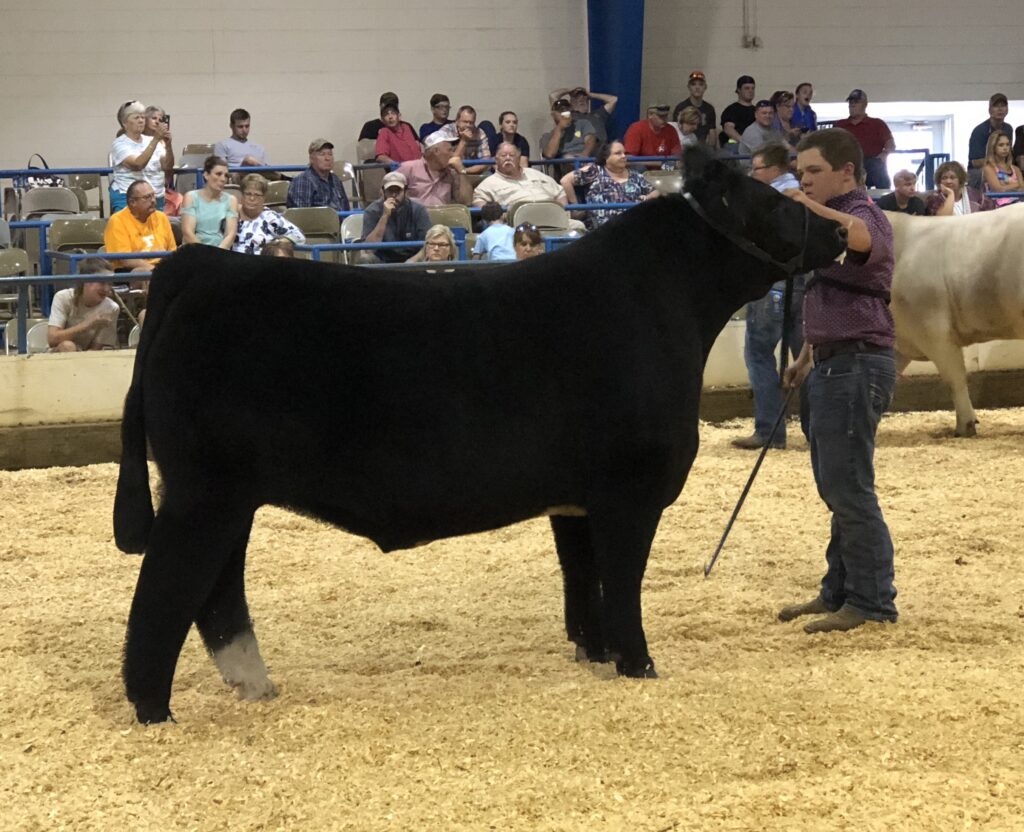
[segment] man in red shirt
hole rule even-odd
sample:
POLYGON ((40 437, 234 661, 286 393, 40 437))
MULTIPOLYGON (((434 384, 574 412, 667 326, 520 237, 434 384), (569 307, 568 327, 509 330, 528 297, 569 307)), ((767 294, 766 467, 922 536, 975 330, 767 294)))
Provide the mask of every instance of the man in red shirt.
MULTIPOLYGON (((626 132, 623 143, 629 156, 677 156, 680 152, 679 136, 674 127, 668 124, 669 105, 653 104, 647 108, 647 118, 633 123, 626 132)), ((645 167, 652 169, 660 169, 662 162, 645 162, 645 167)))
POLYGON ((376 161, 389 164, 411 161, 422 157, 421 145, 411 126, 401 120, 401 114, 396 106, 388 104, 381 108, 381 119, 384 125, 378 132, 375 148, 376 161))
POLYGON ((837 121, 835 127, 844 129, 853 134, 862 148, 864 159, 864 168, 866 175, 866 186, 870 188, 891 188, 891 181, 886 168, 887 155, 895 149, 893 137, 884 120, 866 116, 866 109, 869 100, 862 89, 853 89, 847 98, 850 117, 837 121))

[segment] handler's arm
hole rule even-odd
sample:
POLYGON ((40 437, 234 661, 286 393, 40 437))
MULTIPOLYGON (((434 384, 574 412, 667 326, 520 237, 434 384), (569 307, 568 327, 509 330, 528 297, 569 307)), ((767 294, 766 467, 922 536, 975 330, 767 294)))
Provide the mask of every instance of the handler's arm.
POLYGON ((784 194, 794 200, 803 204, 814 213, 821 217, 835 221, 841 224, 848 232, 847 246, 850 250, 862 253, 869 253, 872 248, 872 238, 865 222, 858 217, 829 208, 808 198, 800 189, 788 189, 784 194))

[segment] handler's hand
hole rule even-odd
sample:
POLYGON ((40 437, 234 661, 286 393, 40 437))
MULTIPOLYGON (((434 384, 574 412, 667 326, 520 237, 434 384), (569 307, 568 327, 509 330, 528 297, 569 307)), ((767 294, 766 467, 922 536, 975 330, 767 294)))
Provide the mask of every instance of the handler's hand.
POLYGON ((787 389, 792 389, 801 385, 808 375, 813 365, 809 355, 805 360, 798 359, 791 364, 786 368, 783 380, 783 386, 787 389))
POLYGON ((808 200, 805 194, 800 188, 792 188, 784 190, 782 194, 799 203, 804 203, 808 200))

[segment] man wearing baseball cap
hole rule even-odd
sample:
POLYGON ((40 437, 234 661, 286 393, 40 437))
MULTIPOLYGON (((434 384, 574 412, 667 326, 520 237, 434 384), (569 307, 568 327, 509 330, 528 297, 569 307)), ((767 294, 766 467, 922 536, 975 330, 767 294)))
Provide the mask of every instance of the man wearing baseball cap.
POLYGON ((734 150, 742 140, 742 133, 755 121, 755 112, 754 99, 756 86, 754 77, 747 75, 742 75, 737 79, 736 86, 737 101, 726 107, 721 116, 722 131, 719 135, 719 147, 726 148, 732 141, 734 150))
POLYGON ((874 118, 866 115, 868 100, 866 93, 860 89, 853 89, 847 97, 849 112, 849 118, 837 121, 835 127, 844 129, 853 134, 862 148, 867 188, 891 188, 891 182, 886 166, 887 155, 895 149, 894 139, 886 123, 881 119, 874 118))
MULTIPOLYGON (((628 156, 677 156, 680 151, 680 142, 678 133, 668 122, 670 110, 668 104, 654 103, 647 107, 647 118, 633 123, 626 131, 623 142, 628 156)), ((663 162, 651 161, 643 164, 649 169, 659 169, 663 162)))
POLYGON ((701 113, 701 122, 697 129, 696 134, 698 141, 705 142, 712 147, 717 147, 717 134, 713 128, 716 123, 716 111, 714 106, 704 100, 707 84, 705 74, 699 70, 693 70, 689 76, 688 85, 689 97, 677 104, 672 114, 672 121, 677 123, 681 112, 687 107, 693 107, 701 113))
POLYGON ((974 128, 970 136, 969 147, 968 184, 972 187, 981 188, 982 183, 981 170, 985 165, 986 146, 991 133, 1000 131, 1013 141, 1013 131, 1011 125, 1005 122, 1008 111, 1008 101, 1006 95, 1002 93, 995 93, 990 98, 988 111, 990 117, 974 128))
POLYGON ((333 173, 334 159, 334 144, 327 139, 319 138, 312 141, 308 147, 309 167, 293 179, 289 185, 287 197, 287 207, 314 207, 327 206, 339 211, 350 209, 349 202, 340 179, 333 173))
POLYGON ((407 179, 406 195, 427 207, 454 203, 469 204, 472 198, 472 189, 466 176, 462 160, 454 151, 452 144, 436 131, 429 132, 425 140, 422 158, 404 162, 396 170, 407 179))
POLYGON ((415 241, 419 244, 411 248, 388 248, 360 251, 359 262, 364 263, 383 262, 387 263, 404 262, 417 253, 431 224, 428 212, 423 205, 407 196, 407 181, 405 176, 396 170, 384 175, 382 182, 382 197, 366 207, 363 217, 364 243, 415 241))

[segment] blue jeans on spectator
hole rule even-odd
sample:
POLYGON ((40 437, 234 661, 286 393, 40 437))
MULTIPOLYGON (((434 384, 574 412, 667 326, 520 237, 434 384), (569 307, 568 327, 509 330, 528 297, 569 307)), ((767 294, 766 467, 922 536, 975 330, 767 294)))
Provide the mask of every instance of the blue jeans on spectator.
POLYGON ((831 538, 826 552, 827 570, 821 584, 820 597, 826 607, 835 610, 847 604, 870 620, 896 621, 893 545, 875 493, 873 459, 877 426, 892 399, 896 373, 893 351, 850 353, 830 357, 812 370, 809 377, 811 462, 819 494, 831 511, 831 538))
MULTIPOLYGON (((754 398, 754 434, 763 441, 767 441, 784 401, 774 352, 783 335, 783 298, 778 294, 785 291, 785 281, 779 281, 763 299, 749 303, 747 307, 744 357, 754 398)), ((786 338, 793 355, 799 355, 803 342, 803 319, 802 312, 805 278, 801 275, 794 278, 794 289, 789 319, 786 328, 786 338)), ((773 447, 784 447, 786 443, 786 428, 784 420, 773 440, 773 447)), ((801 421, 806 435, 806 421, 802 408, 801 421)))
POLYGON ((887 189, 891 187, 891 181, 888 173, 885 158, 877 156, 864 159, 864 167, 866 175, 866 187, 873 188, 887 189))

